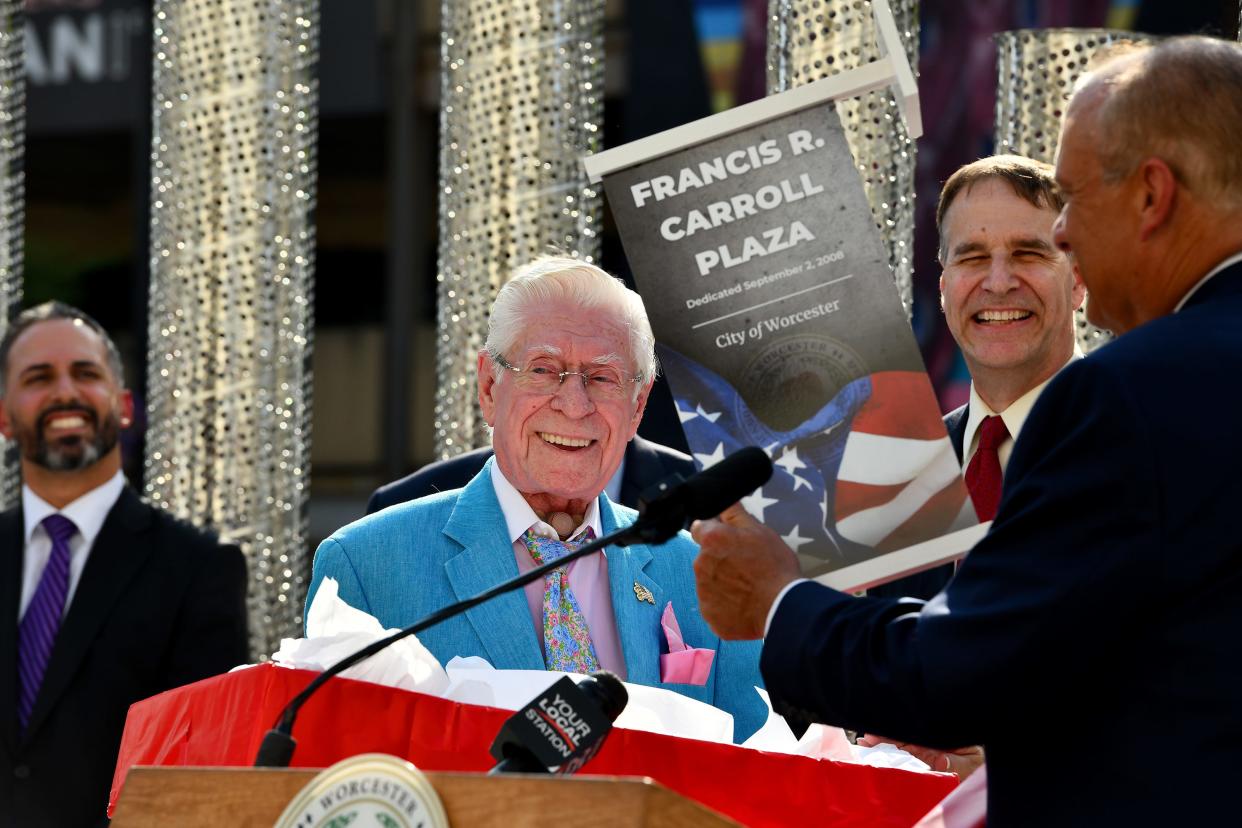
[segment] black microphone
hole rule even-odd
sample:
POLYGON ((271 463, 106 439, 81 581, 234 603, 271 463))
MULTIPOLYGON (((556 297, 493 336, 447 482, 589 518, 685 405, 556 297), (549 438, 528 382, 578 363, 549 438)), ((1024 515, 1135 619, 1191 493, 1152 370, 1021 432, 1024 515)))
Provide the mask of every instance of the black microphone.
POLYGON ((264 737, 256 756, 255 767, 287 767, 296 746, 291 731, 301 706, 329 679, 401 639, 417 633, 500 595, 540 579, 550 572, 609 545, 627 546, 637 542, 657 544, 667 541, 694 520, 714 517, 726 508, 766 482, 772 474, 772 464, 767 455, 758 447, 746 447, 728 456, 718 463, 684 480, 677 477, 655 487, 635 523, 584 545, 557 560, 548 562, 471 597, 442 608, 414 624, 362 648, 323 671, 285 706, 272 729, 264 737))
POLYGON ((640 517, 633 527, 639 540, 649 543, 663 543, 694 520, 712 518, 768 481, 773 471, 771 460, 761 448, 751 446, 743 448, 685 480, 665 480, 645 492, 640 499, 640 517))
POLYGON ((617 717, 628 703, 628 693, 618 677, 606 671, 597 671, 578 684, 565 675, 506 721, 491 747, 491 755, 501 761, 488 772, 492 775, 506 773, 556 773, 563 776, 575 773, 598 752, 617 717))

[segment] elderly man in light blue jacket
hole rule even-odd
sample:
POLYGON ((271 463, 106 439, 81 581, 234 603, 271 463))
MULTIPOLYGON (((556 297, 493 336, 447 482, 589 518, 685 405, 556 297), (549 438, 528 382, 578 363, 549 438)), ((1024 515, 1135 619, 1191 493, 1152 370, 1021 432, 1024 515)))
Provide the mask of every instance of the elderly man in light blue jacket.
MULTIPOLYGON (((488 339, 478 358, 478 392, 482 411, 493 432, 494 457, 465 487, 391 507, 341 529, 318 548, 308 604, 325 576, 339 582, 341 599, 375 616, 387 628, 404 627, 448 603, 467 598, 634 521, 634 511, 612 503, 604 492, 640 422, 656 369, 653 335, 640 298, 602 270, 574 259, 546 258, 526 267, 501 289, 491 313, 488 339)), ((762 684, 758 669, 759 642, 722 642, 700 617, 692 567, 698 547, 683 533, 661 546, 608 547, 602 555, 590 555, 527 586, 476 607, 421 634, 420 639, 442 663, 455 656, 481 656, 500 669, 551 669, 583 673, 606 668, 629 682, 666 688, 732 713, 735 739, 741 741, 763 724, 767 708, 752 688, 762 684)))

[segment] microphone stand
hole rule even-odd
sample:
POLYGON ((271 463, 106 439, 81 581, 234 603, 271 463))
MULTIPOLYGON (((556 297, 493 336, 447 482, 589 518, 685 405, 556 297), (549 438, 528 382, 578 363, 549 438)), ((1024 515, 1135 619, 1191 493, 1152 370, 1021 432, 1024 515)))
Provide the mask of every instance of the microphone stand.
POLYGON ((424 630, 448 618, 472 608, 506 592, 516 589, 541 578, 550 572, 609 545, 626 546, 636 542, 659 543, 669 539, 685 525, 686 514, 684 509, 659 509, 659 514, 644 522, 643 515, 632 525, 590 542, 558 559, 544 564, 476 595, 440 609, 410 626, 371 644, 346 657, 322 672, 286 705, 273 729, 265 735, 256 756, 255 767, 287 767, 296 746, 291 731, 300 708, 315 691, 331 678, 401 639, 424 630))

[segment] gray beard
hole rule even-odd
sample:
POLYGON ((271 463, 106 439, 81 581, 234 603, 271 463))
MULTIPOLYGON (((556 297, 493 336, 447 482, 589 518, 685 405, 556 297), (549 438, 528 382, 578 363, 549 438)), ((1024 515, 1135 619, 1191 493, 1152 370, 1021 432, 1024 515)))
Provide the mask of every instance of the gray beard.
POLYGON ((100 448, 98 438, 75 450, 57 446, 53 447, 42 441, 31 460, 36 464, 51 471, 74 471, 86 468, 97 462, 104 452, 100 448))
POLYGON ((69 445, 60 445, 47 441, 40 430, 33 451, 26 456, 31 462, 50 471, 76 471, 90 467, 114 448, 119 440, 119 422, 115 414, 109 413, 100 425, 93 439, 69 445))

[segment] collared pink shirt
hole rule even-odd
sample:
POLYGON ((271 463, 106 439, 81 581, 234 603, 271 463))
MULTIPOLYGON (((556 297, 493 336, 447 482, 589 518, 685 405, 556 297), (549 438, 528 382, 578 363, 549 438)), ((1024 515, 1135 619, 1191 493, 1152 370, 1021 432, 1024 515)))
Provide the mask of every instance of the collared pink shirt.
MULTIPOLYGON (((580 559, 569 565, 569 583, 582 609, 601 668, 612 672, 624 680, 627 675, 611 599, 606 554, 601 552, 580 559)), ((492 463, 491 480, 506 521, 508 535, 511 541, 518 570, 521 574, 537 567, 521 538, 528 528, 543 537, 556 538, 557 534, 552 527, 540 520, 522 496, 503 475, 497 464, 492 463)), ((526 585, 524 589, 537 639, 543 647, 543 605, 544 585, 542 580, 526 585)), ((593 500, 581 524, 572 532, 571 539, 591 528, 597 538, 603 534, 597 499, 593 500)))

